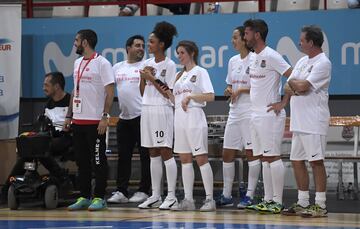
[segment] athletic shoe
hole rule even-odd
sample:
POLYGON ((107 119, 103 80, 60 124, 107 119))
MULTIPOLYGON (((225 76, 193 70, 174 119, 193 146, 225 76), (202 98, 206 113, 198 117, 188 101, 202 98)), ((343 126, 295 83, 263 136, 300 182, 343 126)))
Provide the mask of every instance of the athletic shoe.
POLYGON ((91 201, 88 199, 81 197, 79 197, 75 203, 67 207, 68 210, 71 211, 80 210, 84 210, 89 209, 87 208, 91 205, 91 201))
POLYGON ((200 209, 200 211, 204 212, 215 211, 216 209, 216 204, 214 200, 212 199, 206 199, 204 202, 203 206, 200 209))
POLYGON ((144 202, 149 196, 146 193, 142 192, 136 192, 129 200, 129 202, 134 203, 144 202))
POLYGON ((272 201, 263 201, 263 202, 256 204, 248 206, 245 208, 246 210, 257 211, 261 211, 265 212, 268 211, 268 205, 272 204, 274 202, 272 201))
POLYGON ((260 210, 260 213, 268 213, 277 214, 281 213, 281 212, 284 208, 285 207, 281 204, 277 202, 271 201, 273 202, 269 203, 266 205, 267 209, 268 210, 260 210))
POLYGON ((302 212, 306 210, 307 207, 303 207, 300 205, 296 203, 292 204, 289 208, 285 209, 281 212, 282 215, 289 216, 300 216, 302 212))
POLYGON ((315 204, 316 205, 312 205, 305 209, 301 214, 302 217, 307 218, 314 218, 327 217, 327 209, 325 208, 321 208, 319 205, 315 204))
POLYGON ((151 196, 145 200, 142 204, 138 205, 138 208, 143 209, 158 208, 162 203, 161 197, 157 197, 151 196))
POLYGON ((111 197, 108 199, 107 200, 108 203, 128 203, 129 201, 127 197, 121 192, 119 191, 115 191, 117 192, 113 192, 111 197))
POLYGON ((194 211, 196 209, 195 206, 195 202, 196 201, 192 200, 183 199, 180 203, 174 204, 171 208, 171 210, 178 211, 194 211))
POLYGON ((222 193, 221 196, 216 200, 216 204, 217 206, 221 206, 228 207, 233 206, 234 203, 232 198, 231 196, 229 197, 225 197, 222 193))
POLYGON ((104 199, 100 198, 94 198, 91 203, 91 204, 88 208, 89 211, 98 211, 107 209, 106 201, 104 199))
POLYGON ((242 198, 237 206, 238 209, 244 209, 249 206, 253 205, 253 200, 248 196, 246 196, 242 198))
POLYGON ((175 198, 167 196, 163 202, 159 207, 160 210, 170 210, 172 206, 177 205, 178 203, 176 196, 175 198))

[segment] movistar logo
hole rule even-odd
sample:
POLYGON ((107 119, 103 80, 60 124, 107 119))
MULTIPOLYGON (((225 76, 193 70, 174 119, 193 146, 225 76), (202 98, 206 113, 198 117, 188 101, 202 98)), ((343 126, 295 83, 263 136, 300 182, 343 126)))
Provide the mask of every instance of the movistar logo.
POLYGON ((43 62, 45 72, 50 72, 54 71, 54 69, 61 72, 66 76, 71 76, 73 73, 73 67, 74 61, 79 57, 77 56, 75 47, 72 49, 70 54, 68 55, 64 54, 58 45, 54 42, 49 42, 45 47, 44 49, 43 62))
MULTIPOLYGON (((293 42, 293 41, 290 37, 284 36, 278 41, 276 49, 280 54, 287 57, 289 61, 291 66, 295 66, 296 62, 302 57, 306 54, 301 52, 298 48, 298 47, 297 43, 293 42)), ((324 52, 328 58, 330 56, 329 51, 329 45, 327 37, 325 33, 323 33, 324 37, 324 42, 322 46, 322 48, 324 52)))
POLYGON ((13 41, 9 39, 5 38, 0 38, 0 51, 11 51, 12 47, 12 45, 10 43, 14 42, 13 41))

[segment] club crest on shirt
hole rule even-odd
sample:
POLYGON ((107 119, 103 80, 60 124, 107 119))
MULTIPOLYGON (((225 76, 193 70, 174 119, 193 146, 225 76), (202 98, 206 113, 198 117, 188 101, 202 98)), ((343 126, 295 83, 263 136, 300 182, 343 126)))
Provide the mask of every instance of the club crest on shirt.
POLYGON ((264 60, 262 60, 260 66, 263 68, 267 67, 266 66, 266 61, 264 60))
POLYGON ((250 69, 249 65, 246 70, 246 74, 249 74, 250 69))
POLYGON ((190 80, 193 84, 194 82, 195 84, 197 76, 195 75, 193 75, 190 80))
POLYGON ((243 66, 239 66, 237 69, 236 73, 241 73, 242 67, 243 66))
POLYGON ((312 64, 309 69, 306 71, 309 73, 311 73, 313 66, 312 64))
POLYGON ((166 75, 166 69, 163 69, 161 72, 160 76, 165 77, 166 75))

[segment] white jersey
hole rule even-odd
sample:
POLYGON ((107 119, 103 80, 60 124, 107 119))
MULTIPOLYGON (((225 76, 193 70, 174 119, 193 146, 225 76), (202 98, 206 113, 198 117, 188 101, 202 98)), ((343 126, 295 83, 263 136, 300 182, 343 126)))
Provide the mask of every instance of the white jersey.
MULTIPOLYGON (((195 66, 188 72, 184 71, 180 78, 175 82, 173 93, 175 97, 175 109, 181 107, 181 101, 186 97, 193 93, 195 94, 208 93, 215 93, 207 70, 199 66, 195 66)), ((206 102, 199 103, 191 99, 188 105, 189 108, 194 107, 202 107, 206 106, 206 102)))
POLYGON ((273 114, 267 112, 269 104, 279 102, 281 101, 281 75, 285 73, 291 66, 285 61, 281 55, 270 47, 266 46, 259 54, 255 54, 254 60, 250 66, 250 75, 251 81, 250 98, 252 106, 253 115, 265 116, 273 114))
POLYGON ((302 57, 297 63, 289 79, 307 80, 311 85, 309 92, 304 95, 296 96, 292 96, 290 101, 291 111, 291 115, 290 130, 293 131, 312 134, 326 135, 328 130, 330 115, 328 104, 328 92, 331 76, 331 63, 324 53, 322 53, 310 59, 306 56, 302 57))
MULTIPOLYGON (((243 88, 250 89, 250 65, 252 60, 253 62, 255 55, 251 51, 243 60, 239 54, 234 56, 229 60, 228 67, 228 73, 226 79, 227 84, 232 86, 232 90, 235 91, 239 89, 239 88, 243 88)), ((238 98, 235 103, 230 103, 229 105, 232 110, 240 112, 249 112, 251 107, 250 96, 249 94, 241 94, 238 98)))
MULTIPOLYGON (((174 62, 170 58, 166 57, 165 60, 158 63, 155 62, 155 58, 154 57, 144 61, 144 67, 149 66, 153 67, 156 72, 155 77, 165 83, 171 90, 173 87, 176 76, 176 66, 174 62)), ((151 82, 147 81, 144 92, 142 101, 143 105, 154 105, 172 106, 171 102, 162 95, 155 87, 151 82)))
POLYGON ((118 98, 118 102, 120 111, 119 117, 126 120, 133 119, 141 115, 142 96, 141 96, 139 87, 140 81, 140 74, 139 70, 143 69, 143 63, 142 61, 134 63, 128 63, 127 61, 123 61, 118 63, 113 66, 113 69, 115 77, 118 98))
POLYGON ((78 71, 80 68, 80 73, 83 72, 80 80, 79 89, 79 96, 82 100, 82 104, 81 113, 73 113, 73 119, 78 120, 101 120, 101 117, 104 107, 106 95, 105 90, 105 86, 114 83, 114 76, 113 72, 112 67, 109 61, 101 55, 96 54, 95 58, 91 60, 87 66, 86 66, 87 60, 83 60, 83 57, 77 59, 74 64, 74 98, 76 95, 77 81, 78 75, 78 71), (87 69, 84 69, 85 65, 87 69), (80 63, 81 65, 79 69, 80 63))

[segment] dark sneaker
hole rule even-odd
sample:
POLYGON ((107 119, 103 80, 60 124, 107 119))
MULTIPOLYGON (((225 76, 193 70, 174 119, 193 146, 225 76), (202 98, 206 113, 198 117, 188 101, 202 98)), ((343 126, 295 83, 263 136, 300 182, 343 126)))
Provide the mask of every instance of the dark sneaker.
POLYGON ((316 205, 312 205, 305 209, 301 214, 302 217, 307 218, 314 218, 327 217, 327 209, 325 208, 321 208, 319 205, 315 204, 316 205))
POLYGON ((225 206, 223 207, 233 206, 234 203, 232 197, 230 196, 229 198, 225 197, 222 193, 220 197, 218 197, 220 198, 216 200, 216 205, 219 206, 225 206))
POLYGON ((296 203, 292 204, 289 208, 285 209, 281 212, 282 215, 289 216, 300 216, 302 212, 306 210, 307 207, 303 207, 300 205, 296 203))
POLYGON ((250 197, 246 196, 242 198, 237 206, 238 209, 244 209, 249 206, 253 205, 254 202, 253 201, 250 197))

